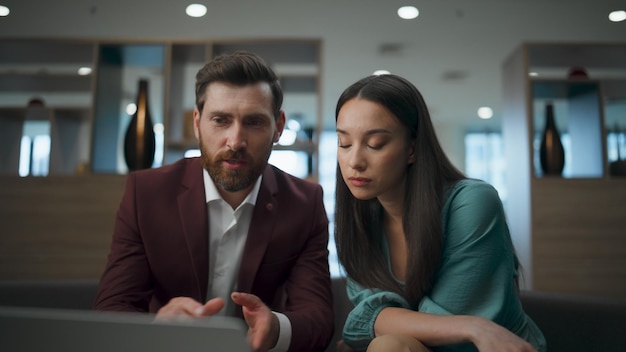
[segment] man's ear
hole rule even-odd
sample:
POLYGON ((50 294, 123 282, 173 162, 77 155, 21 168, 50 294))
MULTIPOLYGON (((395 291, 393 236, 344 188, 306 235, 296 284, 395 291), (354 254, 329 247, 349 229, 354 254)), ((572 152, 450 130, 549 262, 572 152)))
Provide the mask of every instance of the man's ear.
POLYGON ((199 127, 200 122, 200 118, 201 114, 198 109, 196 105, 194 108, 193 115, 193 121, 194 133, 197 140, 199 140, 199 131, 200 125, 199 127))
POLYGON ((276 121, 276 129, 273 140, 274 143, 277 143, 284 129, 286 122, 286 118, 283 110, 281 110, 278 117, 276 121))

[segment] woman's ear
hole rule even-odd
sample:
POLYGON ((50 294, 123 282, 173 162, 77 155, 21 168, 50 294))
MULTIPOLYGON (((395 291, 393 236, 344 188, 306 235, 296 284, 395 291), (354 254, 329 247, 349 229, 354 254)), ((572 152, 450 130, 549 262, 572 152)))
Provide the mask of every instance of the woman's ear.
POLYGON ((416 147, 415 149, 416 143, 414 139, 409 141, 409 152, 408 156, 407 165, 410 165, 414 163, 416 159, 416 147))

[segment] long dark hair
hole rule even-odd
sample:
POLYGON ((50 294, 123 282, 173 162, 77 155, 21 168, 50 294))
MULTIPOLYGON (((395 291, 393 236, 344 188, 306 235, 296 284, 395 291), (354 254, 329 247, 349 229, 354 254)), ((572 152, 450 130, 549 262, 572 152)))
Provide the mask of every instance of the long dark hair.
POLYGON ((400 76, 388 74, 366 77, 349 86, 339 98, 336 109, 336 119, 342 106, 348 101, 354 98, 364 99, 381 105, 390 111, 407 129, 415 145, 415 162, 408 166, 403 214, 403 226, 408 248, 407 272, 404 289, 392 276, 380 243, 383 239, 383 207, 377 199, 359 200, 352 195, 344 181, 340 169, 337 164, 335 219, 335 237, 339 258, 348 276, 363 286, 397 292, 414 304, 430 291, 437 271, 441 262, 443 243, 442 207, 445 187, 465 177, 448 159, 438 141, 423 97, 414 85, 400 76))

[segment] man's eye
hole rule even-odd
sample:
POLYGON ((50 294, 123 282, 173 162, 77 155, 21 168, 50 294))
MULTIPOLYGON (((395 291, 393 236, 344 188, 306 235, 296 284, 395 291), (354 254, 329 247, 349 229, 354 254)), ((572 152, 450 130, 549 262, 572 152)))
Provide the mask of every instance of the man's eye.
POLYGON ((227 123, 227 119, 222 117, 214 117, 211 119, 215 124, 222 125, 220 124, 225 124, 227 123))
POLYGON ((246 123, 250 126, 260 126, 264 125, 264 122, 261 120, 251 120, 246 123))

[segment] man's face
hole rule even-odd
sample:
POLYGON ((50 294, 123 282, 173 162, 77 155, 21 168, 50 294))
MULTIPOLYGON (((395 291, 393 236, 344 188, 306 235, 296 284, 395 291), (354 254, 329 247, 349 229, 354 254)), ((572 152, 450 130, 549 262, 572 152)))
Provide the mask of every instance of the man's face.
POLYGON ((238 86, 222 82, 213 82, 207 86, 205 103, 202 112, 194 109, 194 131, 199 141, 203 166, 207 171, 220 191, 235 192, 244 190, 249 191, 258 177, 265 168, 274 143, 278 141, 284 127, 285 120, 283 112, 277 120, 274 118, 272 106, 272 95, 269 85, 264 82, 242 86, 238 86))

